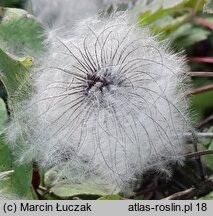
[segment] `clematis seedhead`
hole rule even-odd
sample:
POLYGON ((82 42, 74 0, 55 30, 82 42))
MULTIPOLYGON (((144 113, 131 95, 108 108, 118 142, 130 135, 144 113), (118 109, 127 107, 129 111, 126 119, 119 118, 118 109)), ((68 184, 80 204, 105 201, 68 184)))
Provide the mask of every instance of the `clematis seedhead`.
POLYGON ((65 39, 57 38, 50 44, 48 54, 42 58, 32 72, 32 83, 33 89, 29 98, 17 104, 14 117, 9 128, 16 128, 16 130, 9 129, 7 137, 10 143, 17 143, 17 140, 24 140, 18 156, 20 162, 23 163, 33 158, 44 168, 59 166, 59 179, 62 175, 66 179, 80 184, 88 179, 98 184, 109 185, 112 191, 130 191, 141 181, 140 177, 149 170, 154 170, 159 173, 166 173, 169 177, 172 165, 183 162, 184 148, 184 134, 188 131, 192 130, 188 115, 188 102, 184 93, 189 87, 187 75, 188 68, 182 54, 172 52, 167 41, 159 42, 158 38, 150 33, 149 29, 129 24, 125 13, 115 13, 108 18, 95 17, 82 21, 69 38, 68 34, 65 39), (21 112, 19 107, 24 107, 21 112))

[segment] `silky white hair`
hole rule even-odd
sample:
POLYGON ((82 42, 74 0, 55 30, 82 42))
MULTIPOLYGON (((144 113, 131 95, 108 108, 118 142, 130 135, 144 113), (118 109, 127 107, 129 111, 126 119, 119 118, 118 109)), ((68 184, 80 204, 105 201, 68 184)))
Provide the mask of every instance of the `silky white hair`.
POLYGON ((108 185, 113 191, 118 190, 126 191, 133 186, 148 169, 169 174, 172 164, 181 163, 183 159, 184 149, 183 145, 185 132, 192 130, 188 118, 188 103, 184 94, 185 90, 188 86, 186 75, 188 69, 185 63, 184 57, 180 54, 174 54, 168 47, 168 42, 159 42, 156 37, 151 35, 148 28, 141 28, 136 25, 130 27, 125 14, 116 13, 107 19, 98 17, 83 21, 69 39, 56 39, 49 48, 48 54, 32 72, 32 80, 33 90, 29 98, 17 104, 14 109, 14 116, 8 129, 7 136, 8 140, 16 150, 21 163, 35 159, 42 167, 52 167, 57 165, 59 169, 59 176, 80 184, 89 179, 94 183, 108 185))

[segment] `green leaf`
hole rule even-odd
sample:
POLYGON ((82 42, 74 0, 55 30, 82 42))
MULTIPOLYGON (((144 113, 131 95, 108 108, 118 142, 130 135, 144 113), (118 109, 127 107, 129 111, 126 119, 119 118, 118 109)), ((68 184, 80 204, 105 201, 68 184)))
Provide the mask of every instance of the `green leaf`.
POLYGON ((57 184, 50 189, 51 192, 55 195, 64 199, 71 199, 76 197, 82 199, 98 199, 99 197, 107 195, 107 193, 110 191, 106 190, 106 192, 102 186, 93 185, 92 182, 86 182, 83 184, 71 184, 65 183, 57 184))
POLYGON ((184 0, 178 0, 174 1, 162 0, 158 1, 160 0, 148 0, 146 3, 146 5, 149 9, 154 10, 159 9, 161 7, 168 9, 168 8, 172 8, 178 5, 183 3, 184 2, 186 1, 184 0))
MULTIPOLYGON (((142 12, 139 17, 142 24, 145 25, 149 25, 157 21, 163 17, 169 15, 179 12, 178 13, 188 12, 190 8, 190 10, 195 10, 200 11, 198 10, 203 10, 203 7, 206 2, 206 0, 201 0, 197 6, 197 0, 184 0, 182 1, 181 1, 176 4, 171 4, 170 8, 165 5, 167 4, 162 5, 155 11, 154 11, 148 6, 146 11, 142 12)), ((151 3, 150 5, 152 5, 151 3)))
POLYGON ((187 23, 183 25, 177 29, 177 30, 170 34, 170 40, 174 41, 178 39, 178 38, 182 38, 187 37, 188 34, 189 36, 191 29, 192 31, 193 26, 191 25, 193 24, 187 23))
POLYGON ((23 56, 27 55, 34 56, 39 54, 43 52, 44 50, 43 42, 45 38, 43 30, 41 26, 34 17, 25 11, 20 9, 10 8, 4 8, 0 7, 0 18, 1 16, 0 25, 0 48, 5 50, 10 53, 19 56, 23 56))
MULTIPOLYGON (((203 161, 211 168, 213 168, 213 155, 211 154, 207 155, 206 155, 202 157, 203 161)), ((208 149, 212 150, 213 148, 213 141, 212 139, 208 149)))
POLYGON ((3 130, 4 130, 6 121, 7 121, 7 114, 6 107, 4 102, 0 97, 0 135, 3 130))
POLYGON ((213 192, 210 192, 210 193, 205 196, 204 196, 198 199, 201 200, 213 200, 213 192))
POLYGON ((207 39, 210 34, 211 36, 211 31, 203 28, 194 26, 191 24, 188 23, 183 25, 169 35, 169 39, 178 47, 188 47, 194 44, 203 40, 207 39))
MULTIPOLYGON (((4 181, 4 186, 6 186, 8 191, 15 194, 20 197, 31 198, 31 189, 32 169, 31 164, 27 165, 16 165, 15 159, 8 146, 4 142, 1 136, 0 145, 0 167, 2 171, 10 170, 14 170, 10 177, 7 181, 4 181)), ((11 107, 12 107, 15 100, 18 95, 25 86, 28 79, 29 75, 28 69, 24 66, 23 62, 16 58, 14 58, 6 53, 0 49, 0 78, 7 92, 9 99, 11 107)))
POLYGON ((9 148, 4 142, 3 135, 0 135, 0 172, 5 171, 11 170, 12 168, 12 156, 9 148))
MULTIPOLYGON (((17 194, 18 196, 27 198, 31 198, 31 183, 32 175, 31 171, 32 169, 31 165, 15 165, 15 159, 8 146, 4 143, 3 136, 1 136, 0 143, 0 167, 1 171, 14 170, 10 177, 6 182, 5 180, 3 184, 7 186, 7 190, 11 193, 17 194)), ((18 93, 22 90, 26 83, 29 77, 29 73, 26 67, 19 61, 14 59, 0 49, 0 78, 5 87, 10 101, 11 108, 18 93)))
POLYGON ((99 198, 98 200, 122 200, 125 198, 122 198, 119 194, 116 194, 112 195, 107 195, 99 198))
POLYGON ((31 189, 32 171, 32 166, 31 164, 25 165, 19 165, 13 164, 13 166, 12 168, 14 171, 11 176, 10 180, 11 182, 12 192, 17 195, 24 198, 31 199, 32 197, 31 189))
POLYGON ((14 170, 14 172, 10 175, 8 179, 2 182, 1 182, 0 186, 4 185, 4 188, 6 188, 8 193, 12 194, 16 194, 18 197, 27 198, 32 198, 31 189, 31 184, 32 174, 31 172, 32 168, 30 164, 28 165, 16 165, 14 159, 14 158, 8 146, 5 144, 3 136, 1 134, 0 139, 0 172, 3 171, 14 170))
POLYGON ((11 103, 13 103, 13 101, 18 95, 23 88, 26 87, 26 83, 29 77, 29 73, 26 67, 24 67, 22 63, 12 58, 0 49, 0 79, 4 85, 11 103))
MULTIPOLYGON (((75 197, 77 197, 81 199, 96 199, 101 197, 106 196, 112 193, 112 188, 108 185, 95 183, 99 179, 87 179, 82 183, 75 183, 75 181, 71 182, 70 180, 68 183, 62 174, 60 179, 58 179, 59 173, 61 169, 60 168, 64 165, 59 165, 55 167, 46 172, 44 180, 45 186, 47 188, 56 196, 65 199, 71 199, 75 197)), ((73 175, 75 179, 76 174, 73 172, 72 177, 73 175)))
MULTIPOLYGON (((0 187, 5 188, 9 194, 15 194, 21 197, 30 198, 31 198, 31 189, 30 191, 31 185, 31 165, 24 165, 16 166, 14 162, 14 158, 7 144, 5 144, 5 140, 2 133, 1 135, 0 133, 0 172, 11 170, 15 171, 4 181, 0 183, 0 187)), ((2 99, 0 99, 0 124, 4 129, 4 124, 7 119, 7 115, 5 105, 2 99)))
POLYGON ((213 155, 209 154, 211 155, 206 155, 202 157, 203 161, 210 167, 212 168, 213 166, 213 155))
MULTIPOLYGON (((210 150, 212 150, 213 148, 213 139, 211 138, 203 138, 202 140, 202 144, 207 148, 210 150)), ((209 167, 213 168, 213 155, 211 154, 209 155, 207 155, 203 156, 203 159, 209 167)), ((212 133, 213 131, 213 126, 209 128, 207 132, 208 133, 212 133)))
POLYGON ((161 7, 155 12, 154 13, 150 10, 147 11, 141 14, 140 15, 140 20, 142 25, 148 25, 158 20, 164 16, 165 16, 174 12, 181 11, 179 10, 183 9, 181 5, 180 7, 179 5, 173 8, 170 8, 166 9, 162 7, 161 7))
MULTIPOLYGON (((154 1, 149 5, 147 7, 139 16, 139 20, 142 26, 143 25, 149 25, 153 33, 161 33, 161 35, 162 39, 167 38, 169 33, 170 33, 186 23, 188 23, 191 18, 192 14, 203 10, 203 7, 206 2, 206 0, 202 0, 198 2, 195 0, 184 0, 180 1, 177 1, 179 2, 173 4, 164 2, 164 3, 161 2, 157 8, 157 10, 153 10, 152 7, 156 8, 154 1)), ((190 42, 191 38, 189 38, 190 42)), ((193 40, 195 40, 194 37, 193 40)), ((188 40, 187 43, 189 43, 188 40)), ((197 30, 196 28, 195 31, 197 30)))
POLYGON ((186 0, 185 3, 185 7, 187 7, 192 8, 197 10, 194 12, 198 12, 198 11, 202 12, 205 4, 206 4, 208 0, 198 0, 200 1, 196 0, 186 0))
MULTIPOLYGON (((203 138, 202 137, 201 141, 204 146, 205 147, 209 149, 213 149, 213 139, 211 138, 205 138, 207 137, 203 138)), ((209 133, 213 133, 213 126, 211 127, 206 131, 205 132, 209 133)))
MULTIPOLYGON (((209 146, 209 149, 213 150, 213 138, 209 146)), ((211 126, 212 130, 211 132, 213 132, 213 126, 212 128, 211 126)), ((213 167, 213 166, 212 165, 212 167, 213 167)))
POLYGON ((203 115, 204 114, 206 110, 211 110, 213 107, 212 100, 209 99, 213 98, 213 91, 206 91, 208 92, 204 92, 196 95, 191 96, 191 108, 192 110, 196 110, 198 114, 199 113, 203 115))
POLYGON ((60 167, 56 166, 57 167, 54 167, 47 171, 44 176, 44 180, 45 186, 46 188, 50 188, 54 186, 54 185, 58 183, 58 178, 57 180, 58 174, 58 170, 60 170, 60 167))
POLYGON ((165 37, 169 37, 167 35, 171 32, 173 31, 183 24, 188 19, 188 15, 178 16, 180 17, 174 18, 170 15, 168 15, 158 20, 151 26, 151 30, 155 33, 161 33, 165 34, 165 37))

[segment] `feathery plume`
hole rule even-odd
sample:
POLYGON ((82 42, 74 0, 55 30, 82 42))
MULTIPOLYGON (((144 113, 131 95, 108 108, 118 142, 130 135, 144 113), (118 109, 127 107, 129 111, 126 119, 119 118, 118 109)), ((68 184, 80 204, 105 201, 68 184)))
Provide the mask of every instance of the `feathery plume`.
POLYGON ((188 118, 188 104, 184 94, 188 81, 186 77, 187 67, 181 54, 172 54, 167 42, 158 42, 157 38, 151 35, 148 29, 129 25, 125 14, 116 13, 107 19, 103 18, 94 18, 83 21, 69 39, 58 39, 52 44, 46 57, 41 60, 40 67, 34 68, 32 80, 33 90, 30 98, 18 104, 14 111, 14 116, 7 134, 8 141, 16 146, 20 139, 26 141, 19 147, 19 162, 25 162, 34 158, 42 166, 46 167, 59 166, 60 176, 79 184, 89 179, 94 183, 109 185, 113 191, 118 189, 126 191, 138 182, 141 176, 148 170, 170 173, 171 164, 182 162, 184 149, 183 145, 184 139, 184 133, 191 129, 188 118))

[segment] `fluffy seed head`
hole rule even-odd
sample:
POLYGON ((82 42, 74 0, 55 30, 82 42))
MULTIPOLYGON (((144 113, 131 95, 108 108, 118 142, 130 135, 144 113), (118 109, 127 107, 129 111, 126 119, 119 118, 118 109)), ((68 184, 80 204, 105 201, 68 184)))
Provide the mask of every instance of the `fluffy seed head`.
POLYGON ((12 129, 8 129, 8 138, 11 143, 15 143, 23 138, 25 141, 20 150, 19 160, 23 162, 33 158, 45 167, 49 167, 60 164, 60 174, 75 182, 81 183, 88 179, 99 184, 111 185, 112 191, 116 188, 125 190, 149 169, 169 173, 171 164, 182 161, 183 149, 183 134, 190 129, 187 113, 187 102, 184 96, 185 86, 185 75, 187 68, 182 57, 169 51, 167 43, 163 42, 158 42, 156 38, 152 36, 147 28, 142 29, 137 26, 130 26, 124 14, 115 14, 108 19, 95 18, 84 21, 71 38, 67 39, 57 39, 52 45, 47 56, 40 63, 40 67, 34 68, 32 81, 34 88, 30 99, 18 104, 14 113, 18 113, 19 108, 24 106, 24 111, 15 116, 11 124, 12 129))

